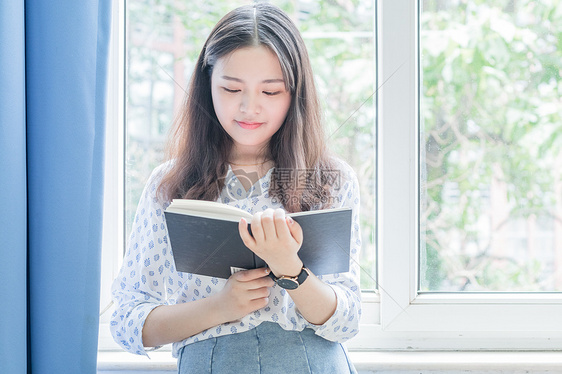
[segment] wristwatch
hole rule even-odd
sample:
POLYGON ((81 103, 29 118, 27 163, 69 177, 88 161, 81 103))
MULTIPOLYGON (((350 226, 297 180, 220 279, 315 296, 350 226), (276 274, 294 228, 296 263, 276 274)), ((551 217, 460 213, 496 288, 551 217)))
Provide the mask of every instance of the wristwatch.
POLYGON ((281 288, 289 290, 293 290, 299 287, 308 277, 310 275, 308 269, 303 266, 300 273, 296 277, 285 276, 277 277, 270 271, 269 275, 273 281, 274 280, 281 288))

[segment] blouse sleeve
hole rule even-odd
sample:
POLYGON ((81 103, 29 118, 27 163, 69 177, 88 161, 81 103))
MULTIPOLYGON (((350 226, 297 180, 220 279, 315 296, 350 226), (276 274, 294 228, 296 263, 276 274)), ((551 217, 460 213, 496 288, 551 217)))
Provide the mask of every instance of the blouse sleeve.
POLYGON ((181 279, 175 271, 172 257, 168 243, 164 214, 164 205, 157 197, 156 191, 165 169, 159 166, 152 174, 145 187, 140 200, 121 269, 112 286, 112 297, 116 309, 111 318, 110 329, 114 340, 122 347, 129 352, 141 355, 147 355, 142 340, 142 329, 147 316, 154 308, 167 302, 168 295, 172 294, 176 284, 181 284, 181 279))
POLYGON ((352 220, 350 250, 350 272, 319 276, 318 277, 333 288, 337 298, 337 307, 333 315, 323 325, 313 325, 312 328, 316 330, 316 334, 330 341, 344 342, 355 336, 358 332, 361 313, 361 301, 359 257, 361 245, 359 205, 360 207, 359 186, 357 178, 351 167, 346 164, 340 169, 341 177, 341 186, 337 186, 336 180, 334 179, 334 207, 352 207, 352 220))

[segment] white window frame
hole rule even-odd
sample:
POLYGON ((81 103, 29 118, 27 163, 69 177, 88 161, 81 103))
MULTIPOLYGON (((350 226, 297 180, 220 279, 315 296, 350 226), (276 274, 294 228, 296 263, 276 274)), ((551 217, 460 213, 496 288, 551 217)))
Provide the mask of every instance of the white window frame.
MULTIPOLYGON (((348 343, 349 350, 396 350, 400 351, 425 350, 559 350, 562 345, 562 295, 554 293, 485 294, 467 293, 418 293, 418 165, 419 145, 418 130, 419 115, 418 28, 419 0, 376 0, 377 13, 378 98, 377 102, 378 141, 378 213, 377 236, 379 293, 364 292, 362 321, 359 335, 348 343)), ((110 286, 121 264, 124 242, 123 212, 124 154, 124 54, 125 48, 124 1, 113 1, 113 23, 108 104, 108 120, 106 150, 106 182, 104 218, 104 236, 102 256, 102 275, 101 310, 106 308, 110 299, 110 286)), ((112 307, 100 317, 99 351, 121 351, 109 334, 109 319, 112 307)))
POLYGON ((490 294, 462 293, 418 293, 418 199, 419 121, 418 20, 420 1, 404 0, 385 1, 378 0, 378 74, 380 85, 378 100, 378 163, 378 202, 379 209, 378 236, 380 303, 380 323, 362 327, 360 334, 366 348, 405 350, 558 350, 562 345, 562 295, 558 293, 496 293, 490 294))
POLYGON ((105 145, 104 202, 101 268, 100 311, 98 350, 105 351, 121 351, 120 346, 115 343, 110 333, 109 325, 111 315, 114 309, 111 299, 111 286, 118 273, 122 263, 125 242, 124 233, 124 169, 125 157, 124 153, 125 131, 125 99, 124 95, 125 81, 125 1, 115 0, 112 3, 112 13, 110 43, 108 62, 108 80, 105 145))

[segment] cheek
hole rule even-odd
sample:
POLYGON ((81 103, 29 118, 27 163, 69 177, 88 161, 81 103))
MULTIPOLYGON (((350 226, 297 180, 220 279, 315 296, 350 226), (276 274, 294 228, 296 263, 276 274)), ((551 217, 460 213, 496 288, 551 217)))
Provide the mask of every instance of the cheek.
POLYGON ((279 105, 276 106, 277 110, 277 115, 281 121, 283 121, 287 115, 288 112, 290 107, 291 102, 291 98, 289 97, 290 98, 286 98, 277 104, 279 105))
POLYGON ((211 91, 211 95, 213 107, 217 116, 219 115, 220 107, 220 101, 217 94, 215 89, 213 88, 211 91))
POLYGON ((227 100, 220 94, 216 95, 213 91, 212 99, 215 112, 220 121, 225 118, 232 115, 232 109, 233 105, 231 100, 227 100))

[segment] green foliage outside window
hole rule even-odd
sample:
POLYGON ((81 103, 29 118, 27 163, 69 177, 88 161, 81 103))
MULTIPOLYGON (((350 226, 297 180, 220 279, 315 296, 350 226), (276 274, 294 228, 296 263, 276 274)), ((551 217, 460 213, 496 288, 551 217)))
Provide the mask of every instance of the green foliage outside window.
POLYGON ((562 87, 562 3, 557 1, 504 0, 488 1, 427 1, 423 2, 420 20, 421 102, 421 204, 420 213, 422 220, 420 287, 421 291, 562 291, 562 87))
MULTIPOLYGON (((562 287, 562 31, 562 2, 553 0, 538 1, 524 0, 425 0, 420 2, 420 223, 420 291, 560 291, 562 287)), ((307 43, 323 107, 330 147, 355 169, 361 182, 363 249, 361 286, 365 289, 376 289, 375 208, 375 120, 375 67, 374 0, 294 1, 274 1, 296 21, 307 43)), ((148 173, 162 161, 163 142, 202 44, 216 22, 229 10, 243 3, 234 1, 196 2, 173 0, 128 0, 127 5, 127 197, 127 232, 148 173)))

